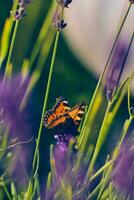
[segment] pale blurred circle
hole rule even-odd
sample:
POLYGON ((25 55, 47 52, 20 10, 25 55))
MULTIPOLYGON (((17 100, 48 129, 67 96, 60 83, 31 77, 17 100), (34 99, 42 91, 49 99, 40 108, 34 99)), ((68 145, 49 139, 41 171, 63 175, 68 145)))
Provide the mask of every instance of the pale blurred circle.
MULTIPOLYGON (((70 47, 76 55, 81 62, 90 70, 96 75, 99 75, 101 72, 105 63, 111 48, 118 29, 125 14, 129 5, 129 1, 127 0, 73 0, 70 5, 69 9, 66 9, 65 17, 68 24, 65 32, 65 36, 68 41, 70 47)), ((134 30, 134 5, 132 5, 130 12, 124 27, 121 35, 124 41, 126 41, 129 43, 132 34, 134 30)), ((129 55, 129 61, 126 65, 124 75, 126 76, 131 73, 134 69, 134 41, 130 52, 131 58, 129 55)))

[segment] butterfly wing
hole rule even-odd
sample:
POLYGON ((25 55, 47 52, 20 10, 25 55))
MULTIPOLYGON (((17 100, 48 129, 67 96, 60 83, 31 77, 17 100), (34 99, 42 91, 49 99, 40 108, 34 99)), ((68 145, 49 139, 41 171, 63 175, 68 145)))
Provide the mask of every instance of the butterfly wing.
POLYGON ((82 119, 83 115, 84 115, 85 107, 86 106, 85 102, 81 102, 83 103, 77 105, 67 112, 69 116, 73 119, 74 123, 76 126, 76 128, 78 128, 82 119))
POLYGON ((60 129, 64 129, 64 126, 66 125, 64 125, 68 117, 71 117, 65 114, 64 114, 60 116, 51 122, 47 128, 52 129, 50 128, 61 127, 60 129))
POLYGON ((70 111, 70 108, 68 102, 67 100, 66 102, 66 99, 62 97, 60 97, 56 99, 56 104, 54 105, 53 110, 56 116, 59 117, 59 116, 65 114, 69 109, 70 111))
POLYGON ((52 128, 65 121, 65 116, 64 116, 70 109, 68 102, 64 99, 66 98, 60 97, 56 99, 56 102, 52 110, 47 111, 43 119, 43 125, 44 123, 45 127, 50 128, 52 128))
POLYGON ((52 125, 56 128, 54 129, 59 133, 70 133, 71 135, 75 135, 75 136, 79 134, 77 130, 79 126, 81 121, 84 114, 86 104, 83 101, 82 103, 77 105, 71 109, 67 111, 64 115, 59 116, 59 118, 55 120, 54 121, 52 125))

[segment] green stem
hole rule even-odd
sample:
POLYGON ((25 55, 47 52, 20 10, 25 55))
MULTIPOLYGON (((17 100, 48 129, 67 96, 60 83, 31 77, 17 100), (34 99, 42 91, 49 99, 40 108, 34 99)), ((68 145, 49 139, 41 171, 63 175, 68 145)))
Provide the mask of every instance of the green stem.
MULTIPOLYGON (((121 138, 116 146, 116 147, 113 154, 112 160, 115 161, 119 153, 120 148, 126 135, 128 132, 130 126, 132 122, 133 118, 134 117, 130 116, 129 119, 128 119, 125 121, 123 129, 121 138)), ((111 170, 110 171, 112 170, 113 163, 111 166, 111 170)))
POLYGON ((113 156, 111 161, 108 162, 111 162, 109 166, 109 168, 104 180, 104 183, 99 195, 98 194, 98 199, 99 199, 103 191, 106 184, 108 183, 109 179, 113 166, 114 163, 118 155, 119 151, 119 150, 126 135, 133 119, 130 115, 130 118, 127 120, 126 121, 124 125, 122 136, 119 143, 115 149, 113 156))
MULTIPOLYGON (((1 69, 3 62, 6 57, 8 53, 8 51, 10 44, 9 45, 10 41, 10 37, 12 30, 12 29, 14 22, 14 16, 11 15, 10 18, 7 19, 5 23, 3 31, 1 37, 0 46, 1 44, 1 52, 2 56, 1 54, 2 57, 0 59, 0 69, 1 69), (10 19, 10 27, 9 24, 7 29, 6 25, 7 21, 9 21, 10 19), (5 33, 6 30, 6 35, 5 33), (6 42, 6 46, 5 44, 6 42), (4 45, 4 49, 3 47, 4 45)), ((12 6, 11 11, 15 11, 17 9, 18 3, 17 1, 13 1, 13 5, 12 6)))
POLYGON ((12 55, 15 42, 17 31, 19 22, 20 21, 16 20, 14 29, 12 38, 10 47, 8 56, 5 70, 4 77, 4 81, 5 79, 8 71, 8 67, 10 63, 12 55))
POLYGON ((105 129, 106 130, 107 128, 108 118, 111 108, 112 104, 113 103, 109 102, 107 108, 104 118, 100 131, 97 141, 95 148, 95 149, 90 165, 88 173, 88 175, 92 172, 96 159, 100 150, 101 146, 103 143, 106 133, 105 129))
POLYGON ((81 194, 85 189, 84 185, 88 182, 88 183, 93 181, 93 180, 97 178, 95 177, 97 177, 106 169, 113 163, 113 160, 108 161, 104 166, 103 166, 93 175, 89 178, 91 179, 88 179, 88 176, 86 181, 87 182, 83 183, 83 188, 78 191, 78 192, 74 194, 74 198, 75 198, 81 194))
POLYGON ((86 116, 84 121, 82 131, 82 135, 86 132, 84 131, 83 130, 84 130, 84 126, 86 125, 88 117, 91 113, 92 108, 97 95, 99 91, 100 87, 102 81, 107 68, 112 54, 115 47, 120 34, 122 29, 127 17, 129 12, 132 5, 133 4, 130 4, 126 12, 120 27, 117 34, 114 42, 110 52, 107 60, 101 75, 99 79, 95 90, 89 106, 86 116))
POLYGON ((30 57, 29 62, 29 67, 31 70, 31 67, 33 64, 35 60, 37 55, 38 55, 40 49, 47 35, 48 33, 49 35, 49 30, 51 26, 52 21, 51 17, 52 19, 52 14, 55 7, 55 4, 53 0, 52 3, 50 7, 47 15, 44 21, 38 36, 35 44, 30 57))
POLYGON ((37 141, 35 149, 33 161, 32 168, 31 179, 30 179, 28 188, 27 193, 26 199, 29 200, 31 191, 32 177, 35 167, 36 163, 37 156, 40 142, 43 125, 42 123, 42 119, 45 113, 48 100, 49 93, 50 89, 51 82, 53 70, 56 56, 58 44, 59 41, 60 31, 57 31, 54 47, 52 57, 50 68, 48 79, 47 85, 46 92, 44 100, 44 102, 43 106, 41 119, 38 133, 37 141))
POLYGON ((9 191, 8 193, 8 190, 3 180, 2 179, 3 187, 3 188, 8 199, 11 200, 12 200, 12 196, 11 198, 9 191))
POLYGON ((91 177, 89 180, 92 181, 97 177, 106 169, 110 166, 111 166, 111 164, 115 161, 113 159, 109 161, 103 166, 93 175, 91 177))
POLYGON ((107 183, 107 179, 109 178, 109 173, 107 173, 105 177, 104 176, 102 180, 101 183, 102 181, 102 186, 101 187, 98 195, 97 200, 99 200, 102 195, 103 192, 107 183))
MULTIPOLYGON (((98 177, 106 168, 109 168, 109 170, 106 176, 106 180, 109 176, 110 172, 111 172, 114 161, 115 161, 119 151, 119 149, 125 137, 132 122, 133 119, 130 115, 130 117, 126 122, 124 126, 123 133, 120 141, 119 144, 118 144, 113 156, 114 157, 103 166, 93 175, 91 177, 89 180, 92 181, 98 177)), ((107 179, 106 182, 107 184, 107 179)))
POLYGON ((111 161, 108 161, 112 163, 109 165, 109 168, 104 180, 104 183, 102 187, 98 196, 98 200, 99 199, 103 191, 109 180, 110 175, 112 171, 113 165, 116 160, 117 157, 119 153, 119 150, 126 135, 133 119, 130 115, 130 118, 127 120, 126 121, 124 125, 123 132, 121 139, 119 143, 115 149, 113 156, 111 161))
POLYGON ((46 91, 44 102, 42 113, 42 115, 40 123, 38 135, 36 147, 34 155, 33 164, 33 169, 35 166, 36 160, 38 148, 39 146, 41 136, 43 124, 42 123, 42 119, 45 113, 48 99, 50 88, 52 76, 54 66, 56 55, 58 45, 60 33, 60 31, 57 31, 55 42, 54 48, 53 52, 52 59, 50 67, 50 69, 49 73, 47 86, 46 91))
POLYGON ((132 122, 133 118, 131 115, 130 118, 127 120, 126 121, 124 125, 124 129, 123 130, 122 136, 118 145, 118 149, 120 149, 121 146, 125 137, 132 122))
MULTIPOLYGON (((26 90, 23 98, 21 102, 20 109, 21 110, 23 110, 26 105, 28 97, 33 88, 34 88, 40 77, 43 69, 44 68, 44 64, 46 61, 47 56, 49 53, 55 37, 54 29, 52 30, 53 29, 49 30, 45 39, 43 42, 41 49, 39 53, 39 56, 37 64, 33 72, 32 72, 30 80, 28 86, 26 90)), ((29 64, 29 68, 30 70, 30 66, 29 64)))
MULTIPOLYGON (((99 200, 100 197, 105 187, 105 185, 107 177, 107 171, 109 171, 109 169, 105 170, 104 169, 101 179, 100 183, 101 181, 101 187, 97 197, 97 200, 99 200)), ((106 160, 106 165, 109 159, 109 154, 106 160)))
POLYGON ((124 83, 120 89, 118 89, 118 91, 111 102, 108 103, 107 107, 103 121, 100 131, 97 141, 97 144, 96 144, 94 153, 89 167, 88 174, 89 176, 93 168, 99 152, 106 137, 109 129, 110 129, 110 125, 111 125, 114 118, 117 113, 118 110, 120 106, 125 94, 129 83, 132 78, 132 77, 129 78, 127 78, 127 79, 124 83))
POLYGON ((127 100, 128 108, 129 116, 131 116, 130 107, 131 109, 130 96, 131 96, 130 91, 130 83, 128 86, 128 102, 127 100))
POLYGON ((100 188, 102 184, 101 181, 89 195, 87 198, 87 200, 92 200, 95 195, 96 195, 100 188))

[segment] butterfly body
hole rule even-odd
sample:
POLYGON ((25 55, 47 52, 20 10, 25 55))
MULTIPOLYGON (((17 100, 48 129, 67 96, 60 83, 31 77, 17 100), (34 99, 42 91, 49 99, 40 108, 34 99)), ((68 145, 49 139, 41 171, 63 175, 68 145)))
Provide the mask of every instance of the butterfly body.
POLYGON ((52 109, 46 112, 46 113, 43 119, 43 124, 44 124, 46 128, 50 129, 54 128, 57 133, 62 134, 68 134, 68 133, 76 136, 77 134, 78 136, 78 132, 77 130, 80 124, 82 118, 84 114, 85 108, 85 103, 83 102, 77 105, 72 108, 71 109, 67 101, 62 97, 60 97, 56 99, 56 103, 52 109))

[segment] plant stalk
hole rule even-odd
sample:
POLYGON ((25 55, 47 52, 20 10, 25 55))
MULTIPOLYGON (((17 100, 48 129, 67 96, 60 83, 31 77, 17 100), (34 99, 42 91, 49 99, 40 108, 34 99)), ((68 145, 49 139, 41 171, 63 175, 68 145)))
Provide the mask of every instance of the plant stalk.
POLYGON ((9 52, 6 65, 4 76, 4 79, 2 80, 5 80, 8 70, 9 64, 10 64, 12 55, 15 42, 17 32, 18 28, 19 21, 17 20, 16 20, 14 29, 12 38, 11 43, 9 50, 9 52))
POLYGON ((26 200, 29 200, 31 192, 32 179, 32 175, 33 175, 35 169, 37 156, 40 142, 43 125, 42 123, 42 119, 45 113, 47 105, 48 99, 50 88, 52 77, 54 65, 57 51, 60 34, 60 31, 57 31, 56 38, 55 37, 55 42, 52 56, 52 60, 51 61, 49 74, 48 79, 46 90, 46 94, 45 95, 43 107, 42 112, 40 124, 38 134, 35 150, 33 159, 32 168, 31 179, 30 179, 28 188, 26 196, 26 200))

